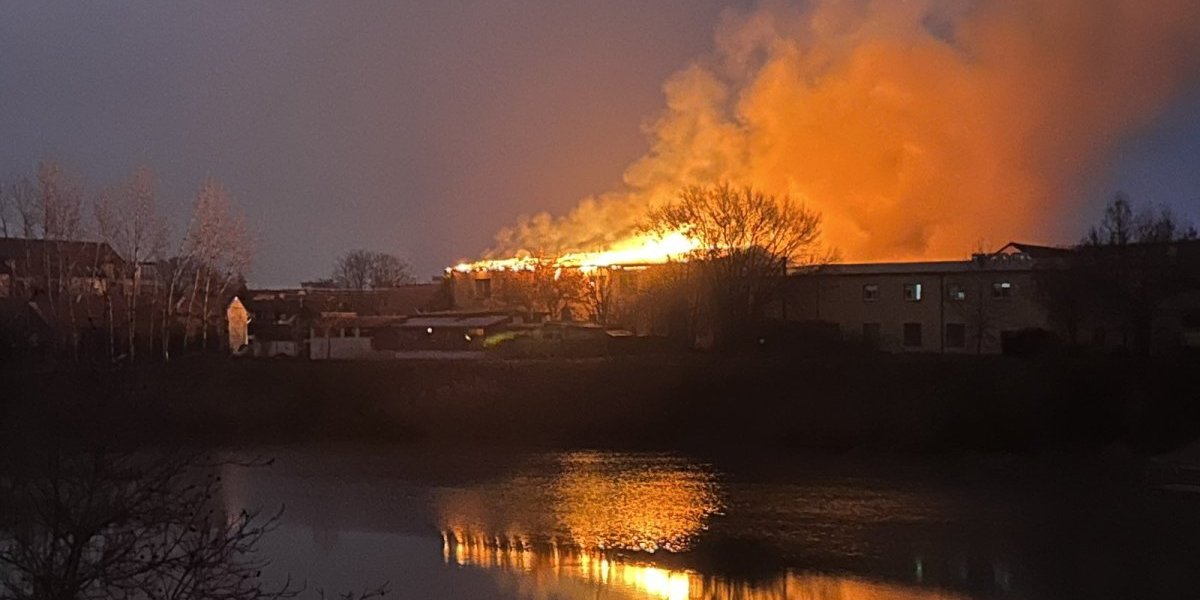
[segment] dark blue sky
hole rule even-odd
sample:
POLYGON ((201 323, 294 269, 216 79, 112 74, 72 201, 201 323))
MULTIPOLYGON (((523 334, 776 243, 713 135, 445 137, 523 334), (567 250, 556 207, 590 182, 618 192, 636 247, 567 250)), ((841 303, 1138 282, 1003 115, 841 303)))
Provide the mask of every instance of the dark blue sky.
MULTIPOLYGON (((160 200, 177 228, 182 227, 193 190, 207 174, 224 181, 247 213, 259 242, 252 282, 262 285, 290 284, 327 273, 335 256, 356 246, 392 252, 408 259, 423 277, 489 246, 496 230, 523 214, 540 211, 565 212, 584 196, 619 187, 624 168, 646 150, 641 125, 662 108, 661 84, 670 74, 707 50, 724 3, 710 0, 572 2, 534 1, 321 4, 177 3, 0 4, 0 178, 30 172, 39 157, 54 156, 95 184, 108 183, 145 162, 161 179, 160 200)), ((1118 187, 1141 199, 1167 202, 1200 221, 1200 95, 1179 100, 1147 133, 1128 141, 1111 179, 1097 177, 1094 207, 1118 187)), ((1080 228, 1095 215, 1079 215, 1080 228)))

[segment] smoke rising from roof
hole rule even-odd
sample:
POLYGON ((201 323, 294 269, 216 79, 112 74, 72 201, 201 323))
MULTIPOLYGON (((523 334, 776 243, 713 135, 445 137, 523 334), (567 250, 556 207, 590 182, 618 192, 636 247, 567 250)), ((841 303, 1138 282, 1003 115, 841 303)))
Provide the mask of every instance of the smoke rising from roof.
POLYGON ((823 0, 798 8, 768 2, 749 12, 727 13, 717 29, 714 50, 678 71, 664 83, 666 109, 645 126, 651 149, 624 173, 625 189, 586 198, 566 216, 529 215, 498 234, 495 254, 524 250, 545 253, 603 248, 630 235, 650 208, 672 198, 682 185, 724 182, 752 185, 774 194, 793 196, 824 214, 826 240, 850 260, 962 257, 983 242, 1014 238, 1064 242, 1058 223, 1078 209, 1088 181, 1107 172, 1120 142, 1149 124, 1176 96, 1195 83, 1200 69, 1200 3, 1190 0, 1048 0, 963 1, 823 0))

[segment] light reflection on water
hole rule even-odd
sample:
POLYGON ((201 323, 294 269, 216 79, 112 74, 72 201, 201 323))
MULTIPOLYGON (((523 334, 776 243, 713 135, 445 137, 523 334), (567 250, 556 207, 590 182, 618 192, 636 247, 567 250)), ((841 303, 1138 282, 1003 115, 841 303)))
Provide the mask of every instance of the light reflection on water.
POLYGON ((747 582, 702 575, 692 570, 667 568, 610 556, 606 553, 553 546, 542 550, 524 546, 498 546, 485 537, 458 539, 450 532, 444 533, 443 560, 448 564, 494 570, 502 587, 512 591, 516 597, 532 600, 548 600, 554 598, 609 597, 600 595, 608 591, 612 597, 669 600, 774 600, 797 599, 830 600, 964 600, 965 596, 934 590, 872 582, 860 579, 789 571, 763 581, 747 582))
POLYGON ((370 448, 339 451, 305 450, 272 453, 278 460, 270 469, 225 468, 223 497, 227 511, 285 506, 283 529, 267 539, 263 554, 274 562, 273 573, 300 575, 313 586, 342 590, 390 580, 401 597, 440 599, 690 599, 937 600, 986 598, 1027 600, 1200 597, 1171 591, 1200 589, 1193 558, 1200 554, 1200 513, 1182 499, 1149 494, 1110 480, 1108 468, 1063 483, 1077 468, 969 461, 944 475, 910 463, 770 457, 720 466, 683 456, 639 453, 426 453, 370 448), (1147 593, 1133 581, 1158 585, 1147 593))
POLYGON ((541 465, 535 474, 522 472, 496 483, 443 490, 437 502, 442 526, 457 540, 488 538, 497 546, 526 546, 533 542, 548 542, 593 550, 621 550, 646 552, 687 550, 721 507, 720 491, 711 468, 670 456, 647 456, 632 464, 626 455, 578 452, 559 455, 553 465, 541 465))
POLYGON ((532 599, 591 597, 603 591, 620 597, 677 600, 781 600, 789 597, 834 600, 878 599, 933 600, 963 598, 934 591, 878 584, 860 580, 787 571, 753 583, 703 575, 690 569, 670 568, 648 562, 657 551, 687 552, 709 527, 709 521, 723 510, 723 492, 714 471, 709 466, 668 455, 645 455, 634 458, 627 454, 576 452, 557 456, 551 465, 540 464, 535 472, 520 471, 507 478, 473 487, 441 489, 437 503, 442 530, 443 560, 448 565, 481 568, 494 573, 501 585, 519 597, 532 599))

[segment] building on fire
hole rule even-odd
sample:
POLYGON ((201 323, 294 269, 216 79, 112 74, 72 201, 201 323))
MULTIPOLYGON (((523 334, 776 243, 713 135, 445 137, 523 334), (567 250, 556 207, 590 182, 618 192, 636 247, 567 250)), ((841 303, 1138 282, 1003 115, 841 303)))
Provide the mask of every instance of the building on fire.
MULTIPOLYGON (((1200 347, 1200 241, 1068 249, 1013 242, 992 253, 979 253, 966 260, 950 261, 836 264, 790 273, 762 317, 784 331, 787 324, 822 324, 812 331, 833 331, 837 340, 892 352, 963 354, 1021 353, 1032 347, 1067 345, 1098 351, 1145 350, 1159 353, 1200 347)), ((583 293, 567 298, 532 299, 520 289, 538 288, 527 268, 456 268, 447 271, 454 308, 461 310, 542 309, 552 322, 591 321, 642 336, 662 336, 681 329, 675 321, 681 319, 663 282, 675 279, 688 265, 677 263, 618 265, 586 269, 583 293)), ((690 327, 692 345, 703 345, 704 325, 690 327)), ((569 267, 554 268, 554 278, 562 278, 569 267)))

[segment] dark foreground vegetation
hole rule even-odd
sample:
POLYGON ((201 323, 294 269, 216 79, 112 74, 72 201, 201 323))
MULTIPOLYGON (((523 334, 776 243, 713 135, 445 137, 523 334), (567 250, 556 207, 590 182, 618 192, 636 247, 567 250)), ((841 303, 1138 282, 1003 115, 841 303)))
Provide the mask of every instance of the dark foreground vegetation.
POLYGON ((0 415, 1 436, 11 441, 48 432, 88 434, 103 430, 120 442, 155 443, 187 441, 230 443, 293 442, 336 439, 393 441, 426 445, 494 445, 536 447, 590 447, 716 450, 753 448, 842 450, 859 448, 916 451, 981 450, 1030 450, 1122 444, 1146 453, 1168 450, 1196 438, 1200 430, 1200 382, 1197 358, 1080 357, 1027 360, 1000 357, 846 356, 806 358, 751 353, 736 355, 686 355, 569 361, 343 362, 202 360, 124 369, 43 373, 9 370, 0 415))

